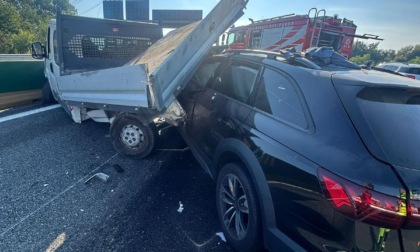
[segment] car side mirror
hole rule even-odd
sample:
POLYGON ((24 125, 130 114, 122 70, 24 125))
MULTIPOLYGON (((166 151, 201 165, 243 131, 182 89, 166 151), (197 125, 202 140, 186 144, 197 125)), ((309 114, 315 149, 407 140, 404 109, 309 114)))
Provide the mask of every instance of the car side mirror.
POLYGON ((41 59, 46 58, 46 54, 45 47, 40 43, 42 42, 34 42, 33 44, 32 42, 31 49, 32 57, 36 59, 41 59))

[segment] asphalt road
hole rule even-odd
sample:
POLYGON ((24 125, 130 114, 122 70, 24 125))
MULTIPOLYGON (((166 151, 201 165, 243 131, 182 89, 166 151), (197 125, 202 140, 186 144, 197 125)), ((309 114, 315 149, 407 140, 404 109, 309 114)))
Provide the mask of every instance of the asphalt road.
MULTIPOLYGON (((158 151, 150 157, 142 160, 130 160, 118 156, 112 147, 108 134, 109 125, 88 121, 81 124, 74 123, 61 107, 40 113, 2 122, 1 117, 32 109, 28 107, 18 110, 0 112, 0 251, 179 251, 232 251, 230 247, 215 234, 221 231, 216 212, 214 191, 215 182, 208 177, 194 159, 189 151, 181 152, 158 151), (96 178, 84 183, 90 176, 100 171, 110 176, 105 183, 96 178), (181 202, 184 208, 182 213, 177 212, 181 202)), ((170 129, 163 133, 160 149, 176 145, 184 146, 176 132, 170 129)))

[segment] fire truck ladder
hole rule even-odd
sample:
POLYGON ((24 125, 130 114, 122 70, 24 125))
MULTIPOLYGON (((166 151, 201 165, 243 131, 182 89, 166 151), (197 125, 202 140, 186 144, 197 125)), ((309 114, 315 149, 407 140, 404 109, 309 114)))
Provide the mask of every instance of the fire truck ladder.
POLYGON ((314 21, 312 24, 313 27, 312 32, 310 43, 310 47, 316 47, 318 46, 321 34, 324 24, 326 13, 327 12, 323 9, 317 11, 316 7, 309 10, 308 16, 310 14, 312 10, 315 10, 316 15, 315 13, 314 21), (324 13, 323 14, 320 18, 320 13, 324 13))

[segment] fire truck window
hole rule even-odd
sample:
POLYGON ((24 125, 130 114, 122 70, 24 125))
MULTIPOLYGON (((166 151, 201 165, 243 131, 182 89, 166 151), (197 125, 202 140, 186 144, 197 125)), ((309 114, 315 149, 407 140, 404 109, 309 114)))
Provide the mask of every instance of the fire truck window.
POLYGON ((228 36, 227 45, 229 45, 233 43, 234 43, 235 39, 235 33, 230 33, 228 36))
POLYGON ((261 30, 256 30, 251 32, 250 44, 249 47, 252 48, 261 48, 261 34, 262 34, 261 30))
POLYGON ((235 39, 235 43, 244 43, 245 41, 245 39, 246 31, 241 31, 237 33, 236 34, 235 39))

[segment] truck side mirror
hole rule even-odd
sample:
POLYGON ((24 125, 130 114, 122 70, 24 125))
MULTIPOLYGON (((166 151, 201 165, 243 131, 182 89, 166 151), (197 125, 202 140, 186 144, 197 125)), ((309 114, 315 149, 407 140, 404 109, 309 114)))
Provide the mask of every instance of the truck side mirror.
POLYGON ((42 42, 33 42, 31 46, 32 57, 36 59, 42 59, 46 57, 46 53, 45 48, 41 43, 42 42))

